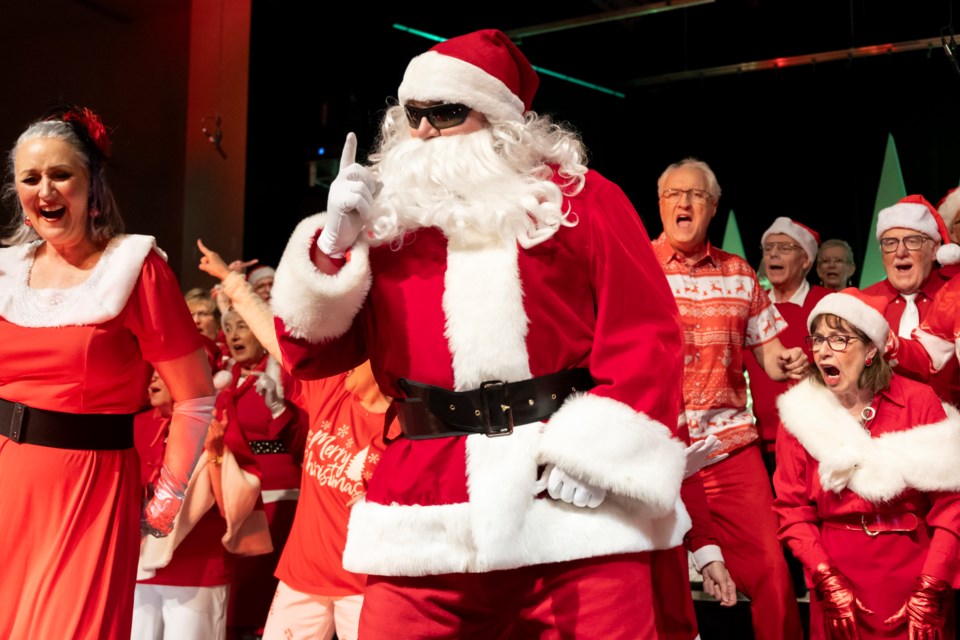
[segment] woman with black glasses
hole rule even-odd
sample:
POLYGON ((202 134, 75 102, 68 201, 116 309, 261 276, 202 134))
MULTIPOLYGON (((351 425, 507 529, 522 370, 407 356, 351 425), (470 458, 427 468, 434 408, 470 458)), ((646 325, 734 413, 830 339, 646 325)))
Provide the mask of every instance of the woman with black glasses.
POLYGON ((958 575, 957 551, 960 520, 960 416, 951 405, 942 404, 929 386, 896 375, 882 356, 890 329, 877 307, 883 303, 853 288, 826 296, 811 312, 808 323, 815 366, 807 378, 782 396, 778 402, 783 429, 777 441, 776 509, 780 520, 779 536, 804 566, 811 593, 811 638, 847 639, 900 638, 953 638, 952 630, 946 628, 958 575))

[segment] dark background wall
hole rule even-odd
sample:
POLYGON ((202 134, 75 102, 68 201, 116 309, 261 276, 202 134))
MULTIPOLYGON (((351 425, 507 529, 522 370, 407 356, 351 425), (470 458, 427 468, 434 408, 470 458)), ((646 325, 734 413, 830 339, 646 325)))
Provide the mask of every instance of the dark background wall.
MULTIPOLYGON (((710 163, 725 191, 710 235, 717 244, 722 240, 727 210, 735 212, 750 261, 758 264, 760 235, 776 216, 787 215, 806 222, 826 237, 846 238, 862 260, 873 211, 888 135, 895 139, 907 192, 921 193, 934 203, 960 180, 960 135, 956 115, 960 97, 960 79, 940 48, 626 89, 626 98, 614 97, 543 75, 534 108, 579 128, 592 156, 591 165, 620 184, 631 198, 653 236, 661 232, 655 188, 657 178, 668 164, 691 154, 710 163)), ((396 91, 409 58, 431 47, 431 42, 390 27, 395 20, 411 26, 432 25, 429 17, 387 15, 363 6, 348 8, 344 19, 334 19, 322 6, 299 10, 295 20, 255 1, 251 45, 250 154, 248 163, 246 252, 271 261, 278 259, 288 231, 301 215, 324 208, 325 190, 308 187, 307 162, 322 145, 336 159, 346 131, 356 130, 362 147, 372 145, 380 112, 396 91), (298 80, 291 84, 277 71, 281 68, 295 71, 298 80)), ((806 14, 799 28, 778 14, 765 25, 712 24, 711 38, 750 38, 789 42, 793 54, 818 52, 835 45, 822 41, 822 32, 843 31, 848 27, 806 14)), ((870 16, 875 34, 860 33, 857 45, 879 36, 894 42, 897 21, 931 38, 949 21, 950 2, 924 3, 874 3, 870 16)), ((605 63, 623 76, 643 62, 630 59, 619 38, 610 40, 605 63)), ((432 31, 446 36, 500 24, 482 9, 483 15, 461 17, 458 31, 432 31)), ((537 66, 563 71, 565 59, 534 58, 535 38, 520 46, 537 66)), ((571 49, 597 48, 595 40, 581 38, 591 27, 566 32, 571 49)), ((660 49, 648 53, 682 59, 685 53, 664 34, 660 49)), ((692 65, 725 63, 716 43, 717 56, 702 51, 692 65)), ((734 54, 744 61, 757 51, 742 43, 734 54)), ((614 73, 601 65, 586 80, 614 73)), ((516 24, 517 19, 506 12, 500 23, 516 24)), ((810 15, 823 3, 807 3, 810 15)))

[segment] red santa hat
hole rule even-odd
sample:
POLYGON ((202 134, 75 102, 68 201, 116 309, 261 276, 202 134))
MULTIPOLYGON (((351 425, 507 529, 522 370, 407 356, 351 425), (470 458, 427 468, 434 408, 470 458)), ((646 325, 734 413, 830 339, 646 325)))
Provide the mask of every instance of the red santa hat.
POLYGON ((948 265, 960 262, 960 246, 952 243, 943 218, 928 200, 921 195, 908 195, 895 204, 880 211, 878 215, 876 236, 878 241, 886 231, 892 228, 903 228, 918 231, 933 239, 940 240, 942 244, 937 250, 936 259, 941 265, 948 265))
POLYGON ((835 293, 828 294, 817 303, 807 318, 808 328, 817 316, 824 314, 831 314, 843 319, 867 335, 874 344, 880 349, 881 353, 885 350, 887 338, 889 333, 889 325, 882 312, 886 305, 884 298, 867 294, 860 290, 853 287, 849 287, 835 293))
POLYGON ((530 63, 513 42, 501 30, 487 29, 449 39, 436 45, 426 52, 412 59, 407 68, 397 94, 402 105, 410 101, 434 102, 463 104, 493 120, 523 121, 523 113, 529 110, 540 80, 530 63))
POLYGON ((257 282, 267 277, 274 277, 276 272, 274 268, 266 265, 258 265, 247 273, 247 281, 252 287, 256 286, 257 282))
POLYGON ((820 241, 820 237, 818 233, 810 228, 787 217, 778 217, 770 227, 764 232, 761 242, 766 242, 768 236, 775 234, 783 234, 788 236, 798 243, 803 249, 810 260, 811 264, 815 262, 820 241))
POLYGON ((948 231, 953 225, 956 220, 958 212, 960 209, 960 186, 949 190, 945 196, 937 203, 938 212, 941 216, 948 231))

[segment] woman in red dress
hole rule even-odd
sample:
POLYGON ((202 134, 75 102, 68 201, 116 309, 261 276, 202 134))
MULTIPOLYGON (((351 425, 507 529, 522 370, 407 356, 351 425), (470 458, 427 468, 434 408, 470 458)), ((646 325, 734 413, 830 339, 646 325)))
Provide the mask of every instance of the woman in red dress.
POLYGON ((951 624, 953 589, 959 584, 958 539, 960 528, 960 415, 953 406, 942 404, 929 386, 896 375, 882 356, 890 330, 875 301, 854 288, 825 296, 811 311, 808 322, 815 367, 809 377, 781 396, 778 403, 783 428, 776 442, 775 507, 780 519, 779 536, 803 565, 810 588, 810 638, 871 640, 875 639, 944 640, 955 637, 951 624))
POLYGON ((20 136, 9 155, 9 178, 5 189, 17 212, 0 253, 0 507, 6 524, 0 530, 0 638, 120 639, 130 637, 134 588, 141 531, 160 537, 169 533, 191 473, 200 455, 213 404, 209 367, 177 281, 152 237, 122 234, 122 220, 104 175, 110 146, 100 118, 87 109, 71 107, 31 124, 20 136), (175 404, 160 475, 140 515, 143 493, 133 437, 133 415, 139 410, 152 365, 168 385, 175 404))

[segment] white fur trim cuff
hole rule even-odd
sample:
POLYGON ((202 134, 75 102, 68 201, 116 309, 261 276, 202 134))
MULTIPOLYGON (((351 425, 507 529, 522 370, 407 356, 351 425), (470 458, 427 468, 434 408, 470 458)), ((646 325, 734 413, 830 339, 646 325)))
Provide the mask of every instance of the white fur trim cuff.
POLYGON ((475 507, 467 503, 437 506, 407 506, 375 504, 361 500, 352 507, 343 559, 343 567, 351 572, 393 576, 417 576, 453 573, 475 573, 624 553, 673 548, 682 544, 683 535, 690 529, 690 518, 679 498, 667 516, 655 518, 648 512, 634 509, 615 498, 608 497, 597 509, 586 509, 550 499, 534 499, 523 513, 514 514, 518 526, 508 544, 485 545, 471 534, 475 507))
POLYGON ((616 400, 591 394, 582 394, 570 397, 547 423, 536 459, 542 464, 552 463, 569 474, 606 489, 615 494, 638 500, 657 514, 669 513, 678 498, 685 465, 684 445, 662 424, 616 400))
POLYGON ((714 561, 724 562, 724 560, 719 545, 706 545, 692 552, 691 555, 695 569, 701 573, 704 567, 714 561))
POLYGON ((301 221, 293 232, 278 266, 271 295, 271 304, 274 314, 283 320, 291 335, 315 343, 336 338, 346 333, 363 304, 372 282, 367 245, 362 241, 355 244, 350 251, 349 259, 336 275, 327 275, 318 270, 311 260, 311 250, 325 220, 325 214, 316 214, 301 221))
POLYGON ((482 113, 490 119, 522 122, 524 109, 522 101, 499 79, 474 65, 454 57, 429 51, 416 57, 409 63, 398 91, 398 97, 401 105, 411 101, 459 103, 482 113))

